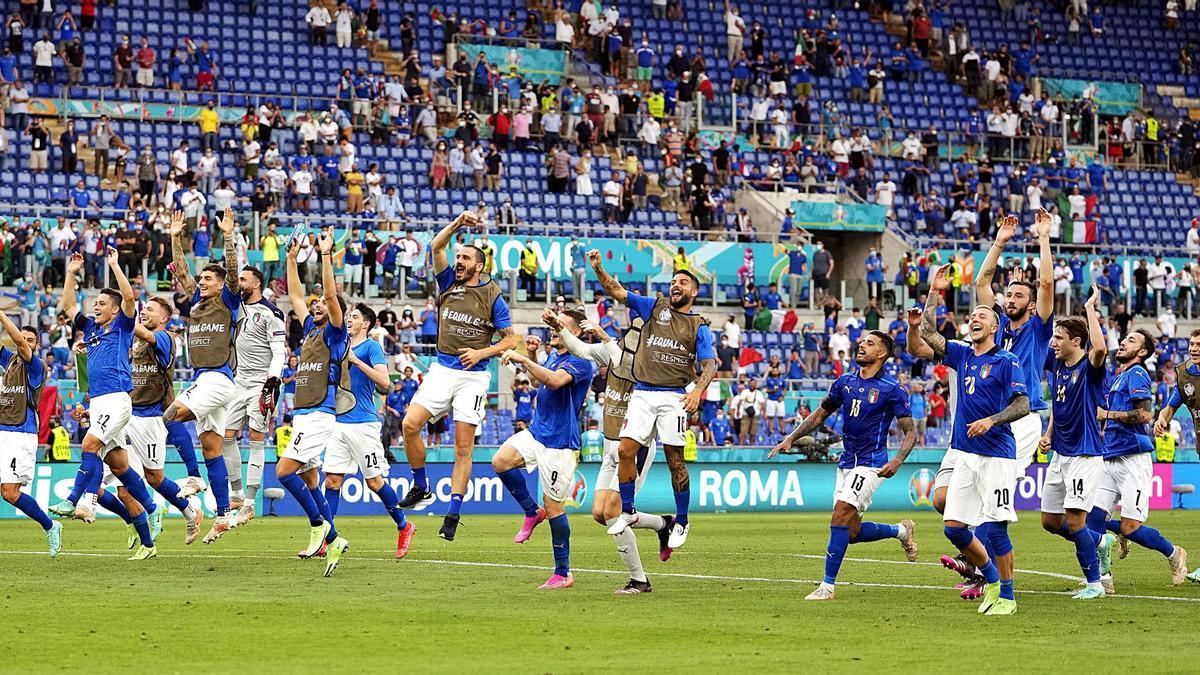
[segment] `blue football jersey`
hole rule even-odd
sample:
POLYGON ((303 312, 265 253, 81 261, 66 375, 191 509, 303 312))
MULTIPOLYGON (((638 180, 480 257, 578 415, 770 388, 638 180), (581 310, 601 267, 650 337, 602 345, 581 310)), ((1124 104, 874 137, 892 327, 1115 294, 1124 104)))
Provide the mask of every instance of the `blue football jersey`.
MULTIPOLYGON (((336 417, 338 422, 352 424, 380 422, 380 416, 375 403, 376 384, 357 366, 347 362, 346 366, 350 371, 349 389, 355 398, 355 406, 350 410, 336 417)), ((378 365, 387 365, 387 360, 382 348, 376 340, 367 339, 352 348, 356 357, 372 368, 378 365)))
POLYGON ((996 425, 986 433, 973 439, 968 436, 967 429, 971 423, 995 415, 1007 407, 1016 395, 1027 395, 1024 373, 1015 355, 996 346, 982 355, 976 355, 972 347, 965 342, 954 340, 947 342, 945 364, 956 372, 956 408, 953 420, 951 447, 963 452, 993 457, 1016 458, 1015 439, 1008 424, 996 425))
POLYGON ((1053 384, 1053 427, 1051 440, 1053 452, 1063 456, 1100 456, 1103 452, 1100 425, 1096 418, 1096 409, 1104 405, 1106 371, 1105 367, 1095 368, 1085 354, 1074 366, 1052 358, 1053 384))
MULTIPOLYGON (((1105 409, 1111 412, 1116 412, 1133 410, 1137 401, 1151 400, 1152 394, 1152 380, 1147 370, 1142 365, 1137 364, 1116 375, 1113 379, 1106 396, 1105 409)), ((1130 454, 1152 452, 1154 447, 1149 424, 1131 424, 1110 420, 1104 423, 1104 458, 1112 458, 1130 454)))
POLYGON ((996 304, 994 308, 1000 319, 997 341, 1001 348, 1016 355, 1022 370, 1031 411, 1040 411, 1049 407, 1042 397, 1042 387, 1041 378, 1049 350, 1049 342, 1053 334, 1054 316, 1044 322, 1034 311, 1027 321, 1018 328, 1014 328, 1000 306, 996 304))
POLYGON ((579 449, 581 440, 580 421, 583 406, 594 375, 594 367, 591 361, 566 353, 559 353, 555 351, 543 366, 550 371, 564 370, 573 376, 573 382, 556 390, 541 384, 537 391, 536 406, 529 430, 535 439, 547 448, 562 449, 579 449))
POLYGON ((84 325, 83 333, 87 349, 88 394, 92 398, 116 392, 130 392, 132 388, 130 350, 132 346, 135 319, 118 310, 116 317, 105 326, 100 326, 93 317, 77 313, 76 322, 84 325))
POLYGON ((857 374, 844 374, 835 381, 828 392, 828 399, 837 406, 843 420, 843 442, 844 450, 839 459, 838 468, 846 469, 862 466, 878 468, 884 466, 889 460, 887 449, 888 432, 894 419, 911 416, 908 394, 895 379, 882 375, 864 379, 857 374))

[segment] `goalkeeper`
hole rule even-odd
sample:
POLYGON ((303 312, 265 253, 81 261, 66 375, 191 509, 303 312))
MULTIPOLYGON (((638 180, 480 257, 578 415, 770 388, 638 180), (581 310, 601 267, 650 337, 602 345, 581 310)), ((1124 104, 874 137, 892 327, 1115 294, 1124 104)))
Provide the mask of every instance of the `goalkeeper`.
POLYGON ((235 338, 236 371, 235 376, 236 394, 227 411, 223 451, 230 482, 230 508, 238 510, 235 525, 242 525, 254 518, 256 496, 262 482, 264 459, 264 438, 281 392, 281 374, 286 361, 285 318, 283 313, 263 296, 264 276, 257 268, 246 266, 239 273, 239 282, 243 301, 235 338), (244 491, 242 481, 240 441, 245 427, 249 427, 249 454, 244 491))

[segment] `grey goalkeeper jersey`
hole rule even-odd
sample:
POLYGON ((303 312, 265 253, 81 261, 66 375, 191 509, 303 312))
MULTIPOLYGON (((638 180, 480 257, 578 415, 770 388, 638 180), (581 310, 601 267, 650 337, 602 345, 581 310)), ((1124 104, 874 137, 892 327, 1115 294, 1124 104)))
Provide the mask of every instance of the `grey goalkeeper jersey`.
POLYGON ((285 318, 283 313, 274 305, 265 299, 260 299, 257 303, 242 303, 235 340, 236 356, 236 370, 235 383, 241 386, 261 386, 269 376, 280 377, 286 360, 285 318))

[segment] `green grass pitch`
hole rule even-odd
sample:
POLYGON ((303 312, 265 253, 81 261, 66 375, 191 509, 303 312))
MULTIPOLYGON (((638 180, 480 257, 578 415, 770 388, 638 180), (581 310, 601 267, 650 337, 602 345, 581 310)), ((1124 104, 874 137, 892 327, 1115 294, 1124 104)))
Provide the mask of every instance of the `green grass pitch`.
MULTIPOLYGON (((44 535, 26 519, 0 523, 0 559, 3 565, 3 672, 323 672, 574 673, 632 669, 659 672, 1022 672, 1198 672, 1200 652, 1195 636, 1200 614, 1200 585, 1171 586, 1164 557, 1136 546, 1128 559, 1113 563, 1118 595, 1087 603, 1070 600, 1079 572, 1071 544, 1041 531, 1035 513, 1025 513, 1013 530, 1017 559, 1018 615, 986 618, 949 588, 957 580, 936 562, 949 548, 936 515, 917 514, 920 562, 908 564, 895 540, 851 546, 834 602, 815 603, 802 600, 822 575, 828 516, 821 514, 695 514, 689 544, 663 565, 652 533, 637 532, 654 593, 623 598, 612 594, 626 580, 609 536, 582 514, 572 516, 575 588, 542 592, 535 588, 550 575, 549 527, 542 525, 527 545, 512 545, 517 517, 466 516, 455 543, 436 538, 440 518, 416 516, 418 530, 408 559, 394 561, 395 530, 386 518, 342 518, 338 526, 352 546, 333 578, 322 578, 324 562, 296 560, 294 553, 306 543, 307 525, 301 518, 261 518, 209 545, 182 546, 182 521, 169 519, 155 561, 126 562, 124 527, 112 521, 65 523, 64 554, 52 561, 44 553, 44 535)), ((1156 512, 1151 522, 1174 541, 1195 551, 1191 567, 1200 566, 1200 513, 1156 512)), ((871 513, 872 520, 894 523, 902 514, 871 513)))

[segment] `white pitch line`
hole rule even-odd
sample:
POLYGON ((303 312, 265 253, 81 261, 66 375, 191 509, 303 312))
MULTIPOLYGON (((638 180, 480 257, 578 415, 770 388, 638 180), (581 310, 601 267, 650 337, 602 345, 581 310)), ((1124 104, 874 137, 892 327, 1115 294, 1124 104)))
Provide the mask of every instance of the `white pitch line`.
MULTIPOLYGON (((748 577, 662 572, 650 576, 711 581, 720 581, 787 584, 792 585, 815 585, 821 582, 815 579, 803 579, 760 577, 748 577)), ((551 571, 548 567, 524 564, 409 558, 403 562, 407 564, 415 563, 467 567, 479 567, 497 569, 515 569, 541 571, 551 571)), ((947 586, 915 584, 895 584, 871 582, 838 581, 841 585, 850 586, 912 590, 950 591, 955 589, 947 586)), ((289 558, 285 556, 251 555, 178 554, 163 557, 190 559, 226 559, 233 560, 246 558, 278 561, 289 558)), ((1174 602, 1200 603, 1200 598, 1168 596, 1114 594, 1106 597, 1121 599, 1135 599, 1174 602)), ((63 552, 60 556, 123 558, 125 554, 113 553, 63 552)), ((580 568, 573 568, 571 572, 624 576, 629 573, 625 570, 611 570, 580 568)), ((1076 591, 1020 590, 1018 594, 1072 596, 1076 591)), ((48 556, 46 551, 24 551, 0 550, 0 555, 17 555, 48 556)), ((397 563, 396 558, 351 557, 350 561, 397 563)), ((863 562, 875 562, 870 559, 854 559, 863 562)), ((890 563, 897 561, 879 561, 890 563)))
MULTIPOLYGON (((858 562, 878 564, 911 565, 937 567, 943 567, 940 563, 926 562, 914 562, 893 560, 862 558, 853 558, 847 557, 842 560, 849 562, 858 562)), ((1018 573, 1044 576, 1048 577, 1077 582, 1082 581, 1083 577, 1060 573, 1021 569, 1013 570, 1018 573)), ((794 557, 809 559, 824 560, 826 556, 811 554, 788 554, 794 557)))

